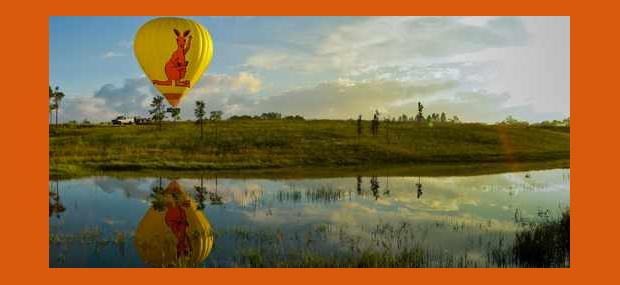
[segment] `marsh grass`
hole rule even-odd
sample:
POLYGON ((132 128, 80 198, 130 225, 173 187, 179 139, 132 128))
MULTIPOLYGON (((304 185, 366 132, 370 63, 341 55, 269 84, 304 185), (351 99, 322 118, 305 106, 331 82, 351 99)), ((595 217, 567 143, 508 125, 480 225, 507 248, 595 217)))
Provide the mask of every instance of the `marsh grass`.
POLYGON ((562 267, 569 266, 570 262, 570 218, 569 209, 567 208, 557 217, 545 216, 542 221, 530 222, 524 230, 517 232, 512 250, 516 263, 523 267, 562 267))
POLYGON ((453 255, 446 251, 441 249, 425 247, 420 243, 410 238, 413 233, 412 229, 407 223, 397 225, 383 224, 376 227, 372 234, 371 243, 364 243, 360 237, 348 234, 345 229, 326 224, 317 225, 311 230, 301 235, 297 234, 290 237, 281 237, 268 231, 235 231, 234 234, 241 234, 236 242, 244 241, 238 247, 238 252, 233 263, 235 267, 352 267, 356 268, 381 267, 477 267, 487 265, 465 255, 453 255), (328 241, 331 234, 337 235, 338 243, 337 247, 326 250, 320 246, 328 241))
POLYGON ((307 202, 318 203, 331 203, 336 202, 342 200, 346 198, 350 199, 351 195, 351 192, 343 189, 339 189, 335 188, 331 185, 321 185, 308 188, 305 192, 305 197, 307 202))
MULTIPOLYGON (((440 221, 423 226, 410 224, 406 222, 394 223, 380 223, 367 228, 362 227, 363 234, 353 234, 348 226, 325 223, 316 224, 306 229, 289 232, 279 228, 259 228, 248 226, 236 226, 213 232, 216 246, 223 239, 229 239, 235 243, 235 249, 227 255, 228 260, 220 263, 208 258, 201 266, 224 267, 420 267, 424 268, 467 267, 570 267, 570 215, 567 207, 558 216, 551 213, 526 221, 524 219, 514 220, 519 229, 513 234, 492 231, 491 224, 468 224, 454 220, 440 221), (448 230, 472 236, 472 247, 461 252, 454 252, 424 243, 426 232, 433 229, 441 231, 448 230), (471 231, 474 227, 483 228, 483 233, 474 239, 471 231), (479 258, 475 253, 483 249, 483 259, 479 258)), ((105 236, 99 227, 85 229, 77 234, 67 235, 50 234, 50 245, 61 249, 73 244, 91 246, 96 254, 114 245, 123 257, 126 246, 133 237, 125 233, 115 232, 105 236)), ((179 264, 170 264, 175 267, 185 267, 190 266, 179 259, 179 264)), ((60 263, 65 256, 61 253, 58 258, 60 263)))
POLYGON ((79 246, 91 248, 95 256, 100 256, 103 251, 108 250, 109 247, 114 247, 118 252, 120 256, 125 256, 127 248, 127 240, 134 238, 130 234, 123 232, 115 232, 106 235, 100 227, 87 227, 79 232, 72 234, 61 234, 50 232, 49 239, 50 247, 56 248, 59 252, 57 260, 59 264, 64 264, 69 246, 79 246))
POLYGON ((519 211, 515 212, 515 223, 521 225, 521 229, 516 232, 512 244, 505 244, 503 238, 498 239, 497 244, 488 246, 488 259, 500 267, 570 267, 570 208, 561 208, 559 214, 555 214, 548 210, 539 210, 538 214, 538 218, 526 219, 520 216, 519 211))
POLYGON ((368 240, 363 239, 358 235, 351 235, 345 226, 338 226, 330 224, 316 224, 308 231, 287 236, 283 235, 281 230, 239 228, 223 233, 234 237, 238 248, 233 265, 239 267, 441 267, 568 267, 570 254, 569 217, 569 210, 564 208, 558 216, 551 214, 543 218, 514 222, 520 228, 513 234, 492 231, 492 223, 470 224, 454 220, 439 222, 422 227, 403 222, 399 223, 381 223, 367 229, 368 240), (445 249, 430 246, 424 242, 425 232, 433 228, 450 230, 472 236, 474 227, 487 233, 483 242, 483 234, 471 238, 472 248, 458 254, 445 249), (482 250, 484 259, 476 256, 479 250, 482 250), (331 242, 333 246, 327 249, 323 245, 331 242), (473 250, 474 244, 478 246, 477 250, 473 250))

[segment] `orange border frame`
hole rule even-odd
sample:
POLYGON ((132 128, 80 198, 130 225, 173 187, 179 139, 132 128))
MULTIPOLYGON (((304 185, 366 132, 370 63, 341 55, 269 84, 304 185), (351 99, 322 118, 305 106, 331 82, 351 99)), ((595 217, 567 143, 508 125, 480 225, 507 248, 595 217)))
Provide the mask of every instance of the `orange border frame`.
POLYGON ((40 3, 25 0, 2 3, 5 13, 1 19, 5 39, 2 44, 3 66, 3 95, 12 97, 14 105, 5 104, 3 109, 2 160, 3 191, 2 244, 2 278, 6 284, 20 283, 107 284, 114 282, 131 283, 208 282, 290 284, 315 284, 319 282, 342 283, 405 283, 422 282, 431 283, 522 284, 526 282, 558 284, 589 282, 590 276, 597 279, 611 277, 616 254, 615 229, 603 219, 613 216, 617 195, 615 189, 606 185, 605 180, 613 176, 615 153, 607 151, 613 149, 616 138, 613 125, 605 125, 617 111, 618 102, 613 78, 618 57, 614 56, 617 31, 606 31, 615 25, 617 7, 589 2, 581 5, 566 1, 545 1, 523 0, 516 2, 478 0, 445 2, 400 1, 401 3, 319 0, 303 3, 279 0, 264 0, 243 4, 231 1, 205 1, 187 0, 182 3, 158 0, 144 1, 92 1, 59 0, 40 3), (572 117, 571 160, 571 209, 572 215, 571 240, 571 269, 188 269, 48 269, 48 224, 47 209, 48 153, 47 102, 39 98, 48 84, 49 44, 49 15, 153 15, 166 14, 257 15, 566 15, 571 16, 571 113, 572 117), (606 139, 595 139, 602 134, 606 139))

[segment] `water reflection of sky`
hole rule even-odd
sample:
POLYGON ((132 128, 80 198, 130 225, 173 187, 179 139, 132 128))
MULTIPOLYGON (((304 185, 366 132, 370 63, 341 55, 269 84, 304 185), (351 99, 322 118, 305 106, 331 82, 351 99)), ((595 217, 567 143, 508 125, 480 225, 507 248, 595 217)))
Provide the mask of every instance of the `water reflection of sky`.
MULTIPOLYGON (((280 230, 285 235, 293 235, 319 225, 328 225, 343 229, 350 235, 367 238, 370 231, 378 225, 389 223, 394 224, 405 222, 419 230, 417 237, 421 243, 451 251, 467 250, 476 253, 470 244, 473 238, 482 235, 486 238, 495 234, 516 231, 514 219, 517 208, 522 216, 533 217, 542 209, 556 210, 569 204, 569 169, 553 170, 511 173, 465 177, 377 177, 378 189, 371 189, 371 177, 361 177, 360 192, 358 192, 358 177, 290 180, 244 179, 217 179, 217 192, 222 198, 223 205, 212 205, 206 199, 204 212, 216 232, 226 232, 234 228, 280 230), (422 193, 418 193, 415 185, 419 181, 422 185, 422 193), (454 232, 454 225, 462 225, 464 230, 454 232)), ((50 232, 56 234, 77 234, 89 228, 97 228, 105 234, 123 232, 131 235, 150 206, 151 187, 160 183, 158 178, 119 179, 108 177, 92 177, 59 182, 60 201, 66 207, 66 211, 50 218, 50 232)), ((142 266, 130 244, 122 263, 115 254, 100 252, 93 260, 84 249, 73 247, 64 249, 65 266, 142 266), (81 256, 79 260, 71 260, 72 256, 81 256)), ((216 240, 213 252, 207 260, 213 262, 229 259, 235 247, 235 240, 223 234, 216 240)), ((200 185, 200 179, 177 179, 183 190, 194 196, 194 186, 200 185)), ((208 191, 216 192, 216 180, 211 177, 202 181, 208 191)), ((50 264, 54 266, 61 250, 51 245, 50 264)), ((326 246, 337 243, 334 237, 325 241, 326 246)), ((170 181, 162 178, 163 185, 170 181)))

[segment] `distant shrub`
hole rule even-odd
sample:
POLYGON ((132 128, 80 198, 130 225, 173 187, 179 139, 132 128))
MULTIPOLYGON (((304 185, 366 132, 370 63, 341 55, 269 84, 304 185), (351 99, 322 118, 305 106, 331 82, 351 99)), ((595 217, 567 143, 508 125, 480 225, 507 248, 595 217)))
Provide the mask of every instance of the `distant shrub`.
POLYGON ((525 126, 529 125, 529 122, 525 121, 520 121, 513 117, 509 115, 506 119, 498 123, 500 125, 504 125, 521 126, 525 126))
POLYGON ((293 115, 285 116, 283 117, 281 113, 275 112, 269 112, 267 113, 262 113, 262 114, 258 116, 242 115, 234 115, 232 116, 227 119, 232 121, 239 120, 280 120, 297 121, 301 121, 305 120, 305 118, 299 115, 293 115))
POLYGON ((305 119, 305 118, 299 115, 295 115, 293 116, 287 116, 283 118, 284 120, 297 121, 304 121, 305 119))

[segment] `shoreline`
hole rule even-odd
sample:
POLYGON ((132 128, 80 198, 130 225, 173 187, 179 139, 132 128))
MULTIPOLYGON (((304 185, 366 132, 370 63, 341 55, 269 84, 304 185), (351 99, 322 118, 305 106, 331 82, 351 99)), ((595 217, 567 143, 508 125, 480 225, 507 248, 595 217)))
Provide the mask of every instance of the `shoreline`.
POLYGON ((101 170, 81 168, 73 172, 60 172, 50 167, 49 180, 61 180, 100 176, 107 176, 123 178, 142 177, 151 177, 158 176, 172 178, 198 178, 203 177, 240 178, 294 179, 313 178, 330 178, 360 176, 386 176, 390 177, 415 176, 436 177, 459 176, 470 176, 555 169, 570 169, 570 160, 565 158, 560 160, 506 163, 502 162, 491 162, 481 163, 477 162, 465 163, 421 163, 399 164, 372 164, 352 166, 324 166, 267 168, 249 169, 200 170, 192 169, 187 170, 179 169, 150 169, 128 170, 101 170))

